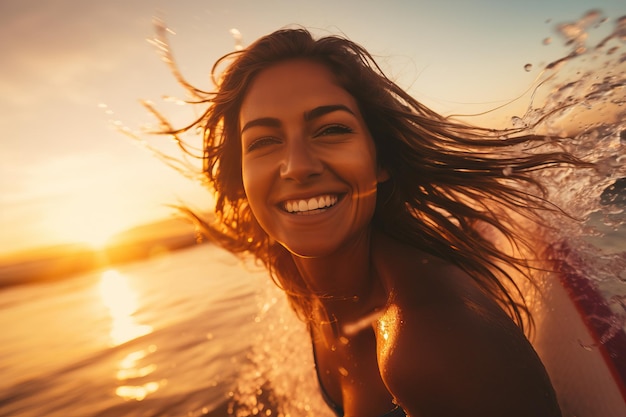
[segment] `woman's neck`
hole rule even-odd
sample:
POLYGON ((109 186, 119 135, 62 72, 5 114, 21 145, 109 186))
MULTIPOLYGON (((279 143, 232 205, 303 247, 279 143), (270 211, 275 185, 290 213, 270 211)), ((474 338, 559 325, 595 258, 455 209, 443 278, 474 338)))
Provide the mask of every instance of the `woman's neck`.
POLYGON ((361 315, 370 313, 374 309, 385 302, 381 297, 383 289, 371 261, 371 255, 370 232, 368 231, 348 245, 330 255, 324 257, 306 258, 293 255, 295 264, 305 283, 324 308, 327 314, 331 315, 340 320, 351 320, 358 319, 361 315))

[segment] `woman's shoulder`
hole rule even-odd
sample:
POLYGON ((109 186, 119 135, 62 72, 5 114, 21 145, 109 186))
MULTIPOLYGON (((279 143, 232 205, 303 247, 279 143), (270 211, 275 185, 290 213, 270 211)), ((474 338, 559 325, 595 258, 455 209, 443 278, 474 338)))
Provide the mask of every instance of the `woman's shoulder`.
POLYGON ((490 329, 497 333, 518 333, 523 336, 521 332, 500 306, 483 291, 470 275, 457 266, 417 248, 385 237, 383 243, 384 248, 379 251, 375 263, 375 268, 387 292, 387 303, 384 316, 398 324, 397 330, 402 332, 403 338, 426 334, 454 342, 459 338, 468 336, 467 329, 472 329, 471 338, 476 341, 475 335, 478 327, 490 329))
POLYGON ((409 412, 416 409, 438 411, 441 415, 474 415, 478 412, 485 416, 498 415, 559 415, 553 391, 542 364, 522 332, 496 303, 483 293, 469 275, 455 265, 401 243, 386 240, 376 262, 377 271, 389 294, 387 305, 376 326, 381 374, 386 384, 402 406, 409 412), (531 410, 529 404, 534 402, 538 407, 531 410), (447 408, 450 414, 442 411, 447 408))
POLYGON ((471 276, 456 265, 436 257, 421 250, 393 240, 387 240, 376 262, 376 270, 387 292, 387 303, 381 321, 394 324, 386 327, 396 332, 392 340, 396 343, 404 343, 412 347, 434 346, 438 344, 449 344, 452 349, 474 346, 481 349, 483 344, 528 343, 524 335, 498 303, 485 293, 471 276), (429 339, 428 344, 422 342, 429 339))

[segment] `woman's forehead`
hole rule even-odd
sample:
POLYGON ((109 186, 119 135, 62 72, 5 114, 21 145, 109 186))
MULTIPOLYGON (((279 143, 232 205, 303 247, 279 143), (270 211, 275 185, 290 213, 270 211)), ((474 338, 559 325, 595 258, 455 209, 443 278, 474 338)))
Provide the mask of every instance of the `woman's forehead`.
POLYGON ((355 98, 341 86, 337 78, 327 66, 321 63, 304 59, 295 59, 275 64, 265 69, 258 74, 251 83, 244 97, 240 111, 240 123, 254 118, 269 116, 276 112, 283 112, 287 110, 304 110, 313 108, 323 105, 343 105, 358 113, 358 107, 355 98))

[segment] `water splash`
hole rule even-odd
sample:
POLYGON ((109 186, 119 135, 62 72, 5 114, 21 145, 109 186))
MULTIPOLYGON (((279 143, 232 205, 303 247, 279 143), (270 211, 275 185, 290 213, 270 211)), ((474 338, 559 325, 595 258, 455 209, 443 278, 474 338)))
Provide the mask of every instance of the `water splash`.
POLYGON ((234 28, 231 28, 229 32, 233 37, 235 41, 235 50, 238 51, 242 50, 244 48, 243 43, 243 37, 241 33, 238 29, 234 28))
POLYGON ((565 55, 546 65, 538 81, 530 104, 523 115, 516 115, 509 119, 512 127, 546 135, 551 138, 541 149, 564 150, 596 165, 594 170, 569 169, 543 170, 535 174, 547 186, 548 198, 572 216, 584 222, 572 221, 559 216, 549 217, 548 222, 555 228, 550 239, 555 242, 566 242, 572 253, 564 261, 574 266, 580 274, 590 280, 603 296, 613 315, 609 317, 592 317, 591 320, 603 320, 602 327, 606 329, 599 337, 599 343, 607 343, 626 326, 626 225, 626 52, 619 53, 626 39, 626 15, 617 19, 610 24, 600 11, 592 10, 577 21, 556 25, 556 32, 566 49, 565 55), (600 29, 608 33, 598 42, 592 42, 600 29))
POLYGON ((257 325, 254 337, 253 349, 248 353, 247 362, 240 373, 237 386, 230 394, 231 400, 229 411, 234 417, 261 416, 274 416, 331 417, 332 413, 325 404, 318 389, 308 331, 305 324, 297 319, 286 300, 284 294, 267 278, 263 290, 259 295, 259 312, 255 318, 257 325))
POLYGON ((626 130, 626 76, 625 53, 617 57, 613 51, 620 44, 604 50, 613 43, 622 43, 624 39, 626 16, 616 20, 615 27, 595 48, 587 45, 590 29, 599 27, 605 20, 599 11, 594 10, 585 14, 579 21, 558 25, 557 29, 570 51, 566 56, 547 65, 533 97, 533 101, 522 116, 514 116, 511 120, 513 127, 528 127, 531 132, 545 134, 560 138, 549 145, 567 151, 581 158, 597 164, 596 173, 584 172, 577 170, 564 170, 557 174, 546 172, 537 174, 552 185, 550 198, 577 217, 585 218, 597 211, 613 215, 620 213, 624 207, 619 204, 624 198, 618 189, 620 182, 626 175, 626 145, 623 140, 626 130), (606 197, 608 187, 613 187, 610 199, 606 197))
POLYGON ((573 50, 584 52, 585 48, 585 43, 589 35, 588 30, 589 28, 603 20, 602 13, 598 10, 590 10, 580 19, 574 22, 559 24, 557 27, 557 31, 566 39, 566 45, 573 45, 573 50))

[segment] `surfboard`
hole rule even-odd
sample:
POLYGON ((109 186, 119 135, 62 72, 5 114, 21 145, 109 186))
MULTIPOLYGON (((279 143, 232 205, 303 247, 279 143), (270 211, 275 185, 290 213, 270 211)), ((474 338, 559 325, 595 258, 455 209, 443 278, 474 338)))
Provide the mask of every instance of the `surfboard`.
POLYGON ((557 268, 540 284, 540 294, 529 300, 536 326, 536 335, 531 339, 550 376, 561 406, 564 417, 626 417, 626 335, 623 324, 612 310, 593 282, 582 275, 575 265, 581 265, 579 256, 563 242, 550 249, 557 268))

